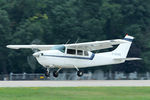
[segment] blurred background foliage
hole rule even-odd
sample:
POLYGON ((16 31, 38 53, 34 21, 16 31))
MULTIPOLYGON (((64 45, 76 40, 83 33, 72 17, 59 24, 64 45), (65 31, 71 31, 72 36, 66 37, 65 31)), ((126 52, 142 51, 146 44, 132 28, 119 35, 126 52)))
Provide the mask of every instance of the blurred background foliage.
POLYGON ((89 0, 0 0, 0 73, 8 73, 13 72, 17 73, 24 72, 33 73, 44 72, 41 66, 35 62, 34 58, 31 57, 32 53, 32 50, 11 50, 5 47, 6 45, 11 44, 60 44, 66 43, 70 39, 70 43, 74 43, 78 38, 80 42, 93 41, 97 41, 109 39, 123 38, 126 33, 135 37, 134 42, 128 56, 142 57, 144 59, 141 61, 134 61, 123 64, 100 67, 93 68, 93 70, 102 68, 104 70, 120 71, 127 72, 131 72, 135 71, 142 72, 150 71, 150 0, 89 0), (30 61, 33 61, 34 66, 30 61))

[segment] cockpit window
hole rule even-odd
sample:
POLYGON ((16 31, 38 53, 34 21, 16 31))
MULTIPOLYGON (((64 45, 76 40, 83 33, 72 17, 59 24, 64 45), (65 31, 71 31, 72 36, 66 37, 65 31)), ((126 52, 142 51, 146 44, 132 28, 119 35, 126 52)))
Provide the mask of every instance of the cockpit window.
POLYGON ((61 45, 57 45, 59 46, 55 46, 50 49, 53 50, 58 50, 64 53, 65 53, 65 46, 61 45))
POLYGON ((76 54, 76 50, 72 49, 67 49, 67 54, 76 54))

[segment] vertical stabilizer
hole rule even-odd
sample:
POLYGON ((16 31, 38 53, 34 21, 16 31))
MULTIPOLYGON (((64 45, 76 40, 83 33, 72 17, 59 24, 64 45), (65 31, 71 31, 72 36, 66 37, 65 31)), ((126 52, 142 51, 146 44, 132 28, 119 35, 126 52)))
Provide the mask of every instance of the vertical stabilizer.
POLYGON ((134 37, 128 35, 127 34, 123 40, 126 40, 128 42, 120 44, 114 51, 112 51, 113 54, 118 55, 122 58, 126 58, 129 51, 130 47, 132 43, 132 39, 133 41, 134 37))

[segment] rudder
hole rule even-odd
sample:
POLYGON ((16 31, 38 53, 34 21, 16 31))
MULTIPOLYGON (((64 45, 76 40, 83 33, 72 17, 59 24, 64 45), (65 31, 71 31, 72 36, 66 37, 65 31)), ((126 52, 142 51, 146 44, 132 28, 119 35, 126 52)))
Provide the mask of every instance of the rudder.
POLYGON ((112 51, 113 54, 118 55, 120 56, 118 57, 125 58, 126 58, 129 51, 131 45, 134 38, 134 37, 128 35, 127 34, 123 40, 126 40, 128 42, 120 44, 114 51, 112 51))

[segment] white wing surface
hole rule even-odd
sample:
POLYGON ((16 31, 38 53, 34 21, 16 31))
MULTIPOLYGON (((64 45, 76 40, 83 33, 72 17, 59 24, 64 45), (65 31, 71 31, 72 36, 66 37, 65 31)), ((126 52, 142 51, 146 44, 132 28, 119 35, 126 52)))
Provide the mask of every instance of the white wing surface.
POLYGON ((8 45, 5 47, 13 49, 22 49, 20 48, 27 49, 32 49, 45 50, 49 50, 54 46, 56 45, 8 45))
POLYGON ((122 43, 126 43, 128 41, 121 39, 116 39, 114 40, 109 40, 101 41, 89 42, 81 43, 71 44, 67 44, 66 47, 70 48, 83 50, 88 51, 101 50, 101 49, 112 48, 114 44, 115 45, 118 45, 122 43))
MULTIPOLYGON (((69 44, 65 44, 64 46, 71 49, 76 49, 88 51, 100 50, 102 49, 111 48, 114 46, 112 45, 117 45, 122 43, 126 43, 128 41, 121 39, 116 39, 114 40, 108 40, 102 41, 88 42, 81 43, 69 44)), ((5 47, 13 49, 22 49, 20 48, 27 49, 32 49, 45 50, 49 50, 54 46, 58 46, 56 45, 8 45, 5 47)))

